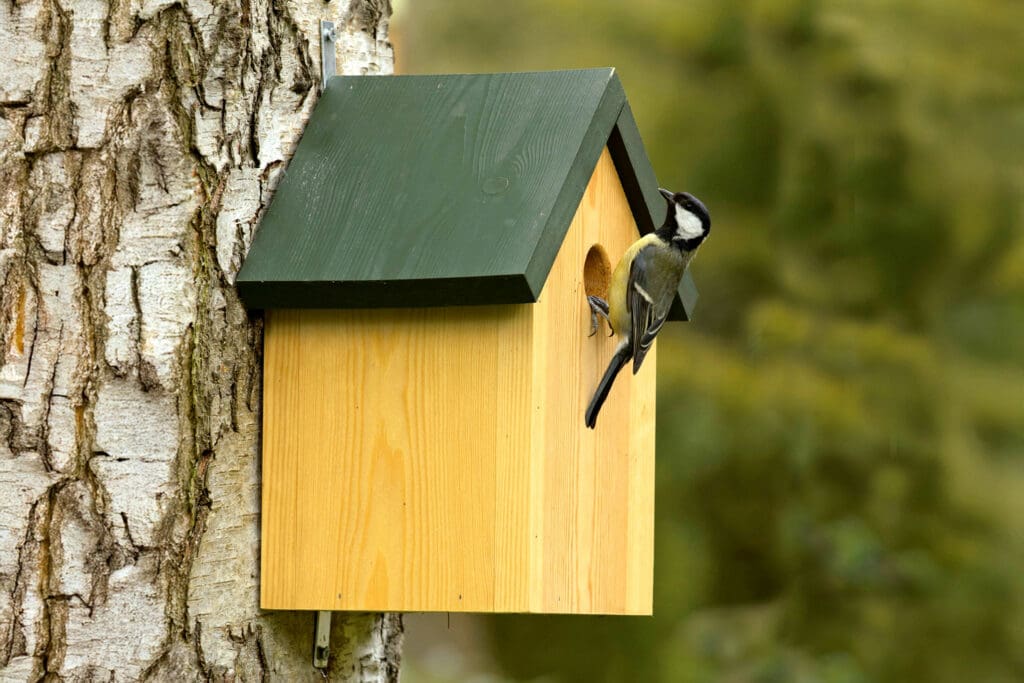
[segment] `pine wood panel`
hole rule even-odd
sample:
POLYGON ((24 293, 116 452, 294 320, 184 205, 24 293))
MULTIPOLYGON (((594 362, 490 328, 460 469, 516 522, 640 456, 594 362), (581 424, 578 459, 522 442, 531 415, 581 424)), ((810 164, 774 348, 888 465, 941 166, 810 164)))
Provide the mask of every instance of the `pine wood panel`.
MULTIPOLYGON (((529 336, 529 308, 521 306, 341 311, 279 311, 269 316, 266 340, 264 449, 263 604, 268 608, 388 610, 401 603, 407 611, 439 609, 491 611, 494 603, 494 561, 525 555, 521 540, 494 534, 496 519, 514 519, 518 511, 496 505, 497 467, 510 468, 528 449, 524 430, 514 428, 516 407, 527 394, 528 357, 509 341, 529 336), (513 427, 499 430, 499 419, 513 427)), ((521 487, 511 501, 527 500, 521 487)))
POLYGON ((547 363, 535 367, 535 414, 542 423, 534 426, 535 456, 543 465, 543 504, 536 512, 543 516, 543 593, 530 603, 536 611, 583 613, 650 613, 653 558, 653 443, 655 358, 650 355, 636 378, 628 368, 618 376, 593 432, 582 427, 583 413, 617 343, 607 336, 607 325, 595 337, 589 337, 590 317, 584 294, 583 269, 588 251, 594 243, 603 246, 613 267, 638 233, 609 153, 602 154, 538 302, 535 306, 535 358, 546 357, 547 363), (636 436, 646 430, 648 438, 636 436))
POLYGON ((607 150, 603 153, 536 305, 333 311, 275 311, 268 315, 265 340, 263 510, 261 603, 268 609, 511 611, 594 613, 650 613, 653 552, 653 471, 654 351, 637 377, 623 371, 600 415, 596 432, 584 428, 583 412, 615 345, 603 334, 588 339, 589 314, 583 295, 583 264, 590 245, 601 242, 613 263, 638 234, 607 150))

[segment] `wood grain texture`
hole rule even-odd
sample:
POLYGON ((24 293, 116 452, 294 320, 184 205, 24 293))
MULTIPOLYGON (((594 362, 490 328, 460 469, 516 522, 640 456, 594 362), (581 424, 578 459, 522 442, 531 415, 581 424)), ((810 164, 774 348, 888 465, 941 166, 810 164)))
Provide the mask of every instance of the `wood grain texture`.
MULTIPOLYGON (((511 386, 507 382, 527 373, 529 355, 504 341, 529 338, 529 307, 522 306, 366 311, 277 311, 268 319, 266 343, 264 447, 263 606, 269 608, 385 611, 443 609, 490 612, 494 602, 495 520, 499 513, 495 491, 499 469, 529 449, 522 430, 501 431, 497 422, 528 396, 528 383, 511 386)), ((507 536, 500 541, 502 554, 523 554, 507 536)))
POLYGON ((588 248, 600 242, 614 263, 638 233, 608 151, 603 152, 536 305, 330 311, 288 310, 269 313, 265 341, 263 511, 261 600, 263 608, 386 611, 471 611, 650 614, 653 544, 655 352, 638 375, 623 372, 609 396, 595 432, 584 428, 583 411, 612 353, 613 341, 602 334, 588 339, 589 315, 583 292, 583 267, 588 248))
POLYGON ((588 338, 590 323, 582 275, 587 254, 592 245, 601 244, 613 265, 639 235, 610 155, 606 150, 599 161, 534 311, 534 357, 545 361, 534 366, 534 445, 543 465, 543 503, 535 509, 542 517, 543 597, 533 611, 584 613, 650 613, 653 572, 636 571, 636 567, 653 566, 653 535, 646 539, 640 531, 645 527, 653 531, 653 439, 656 361, 634 377, 631 372, 620 373, 604 407, 596 431, 582 428, 581 417, 613 353, 616 340, 607 336, 607 328, 588 338), (628 571, 631 561, 635 566, 632 578, 628 571), (636 436, 649 431, 649 438, 636 436))

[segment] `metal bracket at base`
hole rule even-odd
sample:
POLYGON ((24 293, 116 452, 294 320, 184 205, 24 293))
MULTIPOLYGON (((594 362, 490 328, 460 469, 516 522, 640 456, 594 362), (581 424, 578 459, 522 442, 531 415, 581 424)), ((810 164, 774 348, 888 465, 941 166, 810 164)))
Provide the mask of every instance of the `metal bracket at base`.
POLYGON ((325 670, 328 666, 330 651, 330 635, 331 611, 317 611, 314 616, 315 622, 314 627, 313 650, 313 667, 325 670))
POLYGON ((336 54, 335 50, 337 37, 334 22, 321 20, 320 25, 321 69, 321 91, 326 88, 327 83, 330 77, 336 75, 336 54))

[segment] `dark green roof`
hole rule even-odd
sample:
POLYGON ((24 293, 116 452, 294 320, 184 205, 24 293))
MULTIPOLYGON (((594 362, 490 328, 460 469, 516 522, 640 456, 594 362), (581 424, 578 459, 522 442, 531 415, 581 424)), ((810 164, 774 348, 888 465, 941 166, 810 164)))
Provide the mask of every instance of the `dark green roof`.
MULTIPOLYGON (((537 300, 604 145, 608 145, 641 233, 650 232, 664 217, 665 205, 620 82, 612 68, 552 72, 405 76, 341 76, 330 79, 267 211, 236 283, 249 308, 339 308, 521 303, 537 300)), ((684 320, 696 301, 696 290, 687 274, 672 316, 684 320)))

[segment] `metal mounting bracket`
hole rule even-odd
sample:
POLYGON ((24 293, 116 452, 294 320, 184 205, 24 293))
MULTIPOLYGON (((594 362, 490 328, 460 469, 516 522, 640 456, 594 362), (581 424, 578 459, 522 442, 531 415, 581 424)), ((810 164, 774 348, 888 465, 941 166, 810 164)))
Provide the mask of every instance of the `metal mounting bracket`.
POLYGON ((330 77, 336 75, 336 42, 337 38, 334 22, 321 20, 320 25, 321 69, 321 91, 326 88, 327 83, 330 77))
MULTIPOLYGON (((326 669, 329 663, 330 647, 330 633, 331 611, 316 611, 314 617, 313 655, 312 659, 314 668, 326 669)), ((321 92, 325 89, 329 78, 336 75, 336 32, 334 22, 320 20, 321 73, 321 92)))
POLYGON ((331 611, 317 611, 314 615, 313 666, 319 669, 324 669, 328 668, 330 649, 330 635, 331 611))

